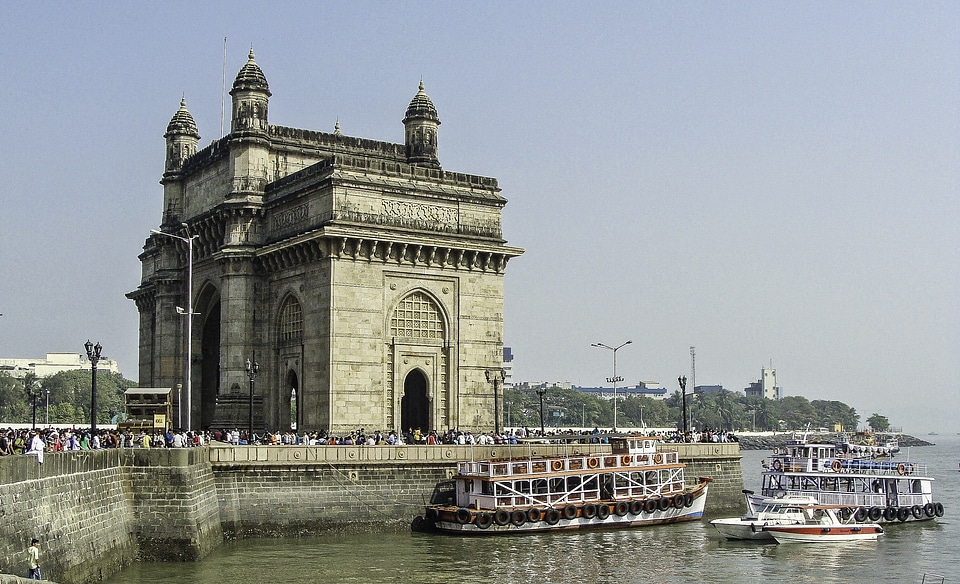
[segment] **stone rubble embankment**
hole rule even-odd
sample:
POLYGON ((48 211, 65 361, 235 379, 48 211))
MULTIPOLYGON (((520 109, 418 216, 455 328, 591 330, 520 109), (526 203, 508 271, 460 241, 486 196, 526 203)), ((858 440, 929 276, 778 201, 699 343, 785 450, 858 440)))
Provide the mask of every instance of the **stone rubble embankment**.
MULTIPOLYGON (((738 439, 741 450, 771 450, 778 447, 783 447, 789 439, 795 437, 792 432, 764 435, 739 435, 738 439)), ((905 434, 898 434, 898 440, 900 448, 923 446, 932 446, 933 443, 905 434)), ((823 441, 830 444, 836 440, 837 434, 833 433, 819 434, 812 433, 807 436, 808 441, 823 441)))

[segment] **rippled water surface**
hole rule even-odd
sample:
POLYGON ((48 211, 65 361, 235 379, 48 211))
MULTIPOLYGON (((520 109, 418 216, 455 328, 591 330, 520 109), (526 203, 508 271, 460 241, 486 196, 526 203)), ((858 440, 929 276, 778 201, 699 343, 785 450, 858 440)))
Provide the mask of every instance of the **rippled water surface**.
MULTIPOLYGON (((960 583, 960 436, 936 436, 937 446, 910 449, 898 458, 926 462, 935 480, 935 495, 945 506, 945 516, 934 521, 889 526, 878 541, 825 544, 764 544, 722 541, 707 521, 623 530, 494 537, 463 537, 409 532, 293 539, 260 539, 226 544, 201 562, 185 564, 139 563, 108 581, 112 584, 216 582, 234 584, 282 582, 286 584, 401 582, 409 584, 519 582, 556 583, 645 583, 894 582, 917 583, 935 573, 947 576, 946 583, 960 583)), ((745 487, 757 489, 759 485, 759 461, 770 452, 744 451, 745 487)))

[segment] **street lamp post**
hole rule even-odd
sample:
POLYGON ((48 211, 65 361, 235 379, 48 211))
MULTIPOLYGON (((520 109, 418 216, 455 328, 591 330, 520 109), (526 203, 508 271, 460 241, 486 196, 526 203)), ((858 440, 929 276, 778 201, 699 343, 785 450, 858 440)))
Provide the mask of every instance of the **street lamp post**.
MULTIPOLYGON (((200 236, 195 234, 185 237, 153 229, 151 233, 170 237, 187 243, 187 309, 177 308, 178 313, 187 317, 187 322, 185 335, 186 353, 185 378, 185 386, 187 394, 186 403, 186 430, 191 429, 192 395, 192 328, 194 312, 193 307, 192 284, 193 260, 193 241, 200 236)), ((183 222, 182 226, 187 229, 187 224, 183 222)), ((179 407, 179 392, 178 394, 178 409, 179 407)))
POLYGON ((84 345, 91 367, 91 434, 96 433, 96 420, 97 410, 96 399, 97 377, 97 364, 102 357, 101 353, 102 347, 99 342, 94 345, 89 339, 84 345))
POLYGON ((540 412, 540 416, 541 436, 545 436, 544 419, 544 396, 546 392, 546 387, 540 387, 535 390, 539 397, 540 412))
POLYGON ((179 430, 183 428, 182 422, 181 411, 181 396, 182 384, 178 383, 176 386, 178 396, 177 409, 178 418, 177 419, 177 426, 179 430))
POLYGON ((502 388, 502 383, 505 377, 505 373, 503 369, 497 370, 485 370, 485 376, 487 381, 493 383, 494 397, 494 412, 495 432, 497 436, 500 436, 500 416, 498 396, 498 383, 502 388))
POLYGON ((612 347, 602 343, 594 343, 590 346, 604 348, 612 351, 613 355, 613 376, 607 378, 607 381, 613 384, 613 395, 614 417, 613 430, 616 431, 617 427, 617 383, 624 380, 622 377, 617 376, 616 355, 617 351, 627 345, 632 344, 632 340, 629 340, 616 347, 612 347))
POLYGON ((253 360, 248 359, 245 364, 245 369, 248 375, 250 384, 249 399, 249 425, 248 444, 253 444, 253 422, 254 400, 255 379, 260 366, 255 360, 255 354, 253 360))
POLYGON ((683 432, 685 437, 687 430, 687 417, 686 398, 685 400, 686 393, 685 389, 687 380, 686 376, 682 376, 677 379, 681 389, 682 411, 683 420, 682 425, 683 432))
POLYGON ((45 426, 49 427, 49 399, 50 391, 48 388, 46 391, 45 418, 45 426))
POLYGON ((645 430, 645 424, 643 420, 643 412, 644 406, 640 404, 640 414, 641 428, 645 430))

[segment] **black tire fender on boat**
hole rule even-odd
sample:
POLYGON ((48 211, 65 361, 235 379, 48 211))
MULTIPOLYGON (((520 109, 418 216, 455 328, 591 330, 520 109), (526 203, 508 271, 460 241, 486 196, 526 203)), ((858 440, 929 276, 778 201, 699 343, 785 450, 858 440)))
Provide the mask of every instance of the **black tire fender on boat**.
POLYGON ((684 505, 684 494, 680 493, 674 495, 672 499, 672 504, 674 508, 681 509, 684 505))
POLYGON ((644 511, 648 513, 654 513, 657 509, 657 505, 656 500, 651 498, 652 499, 646 499, 643 503, 644 511))
POLYGON ((693 505, 695 498, 693 494, 691 493, 687 493, 683 495, 683 502, 684 506, 689 508, 693 505))
POLYGON ((914 519, 921 519, 923 515, 923 509, 918 505, 913 505, 910 509, 912 515, 914 519))
POLYGON ((511 515, 511 523, 518 527, 522 526, 526 520, 526 513, 521 510, 514 510, 511 515))
POLYGON ((846 521, 850 519, 853 514, 852 508, 844 508, 840 509, 840 516, 842 520, 846 521))
POLYGON ((478 513, 475 518, 474 523, 479 529, 487 529, 492 525, 493 521, 493 516, 489 513, 484 512, 482 513, 478 513))
POLYGON ((664 511, 669 509, 671 503, 671 499, 667 497, 662 497, 657 500, 657 506, 660 511, 664 511))
POLYGON ((883 513, 882 509, 878 507, 871 507, 868 513, 868 516, 871 521, 878 521, 882 517, 883 513))
POLYGON ((597 507, 597 511, 596 515, 598 519, 603 520, 607 519, 611 514, 609 505, 601 503, 597 507))
POLYGON ((883 518, 887 521, 894 521, 897 517, 897 508, 892 506, 888 506, 883 512, 883 518))
POLYGON ((854 515, 854 519, 858 522, 863 522, 867 519, 868 515, 868 509, 865 507, 859 507, 856 511, 854 515))
POLYGON ((641 514, 644 509, 643 502, 639 500, 635 500, 630 503, 630 514, 637 515, 641 514))
POLYGON ((897 510, 897 520, 901 522, 905 522, 909 518, 911 514, 911 509, 907 507, 899 507, 897 510))
POLYGON ((935 515, 938 517, 942 517, 944 514, 944 506, 940 503, 938 502, 934 504, 935 506, 935 515))
POLYGON ((506 525, 510 523, 511 517, 511 513, 504 509, 500 509, 495 512, 493 517, 494 521, 497 525, 502 526, 506 525))
POLYGON ((547 524, 551 525, 555 525, 559 522, 561 518, 561 514, 559 510, 555 508, 547 509, 544 515, 544 519, 547 524))
POLYGON ((565 519, 571 520, 577 517, 578 513, 578 508, 574 505, 568 505, 562 509, 562 514, 565 519))
POLYGON ((540 508, 532 507, 526 512, 526 517, 527 521, 534 523, 540 521, 543 517, 543 513, 540 508))
POLYGON ((935 516, 935 505, 932 503, 926 503, 923 508, 924 513, 926 517, 931 518, 935 516))
POLYGON ((465 507, 460 507, 457 511, 455 516, 457 523, 464 524, 470 523, 472 518, 472 514, 470 510, 465 507))
POLYGON ((582 516, 587 519, 591 519, 597 515, 597 505, 589 503, 582 507, 582 516))
POLYGON ((630 504, 624 501, 619 501, 621 502, 616 503, 614 512, 618 516, 622 517, 627 515, 630 511, 630 504))

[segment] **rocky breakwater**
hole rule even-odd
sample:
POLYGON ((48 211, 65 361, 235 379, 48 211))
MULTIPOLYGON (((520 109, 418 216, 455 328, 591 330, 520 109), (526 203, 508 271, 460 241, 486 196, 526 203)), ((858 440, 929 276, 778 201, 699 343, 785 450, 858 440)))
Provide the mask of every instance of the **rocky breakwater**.
MULTIPOLYGON (((739 435, 738 439, 741 450, 772 450, 776 448, 785 446, 787 441, 795 437, 793 433, 787 432, 783 433, 756 435, 739 435)), ((898 434, 898 440, 900 448, 923 446, 930 446, 934 444, 906 434, 898 434)), ((812 433, 807 435, 807 440, 811 442, 818 442, 832 443, 837 440, 837 433, 812 433)))

